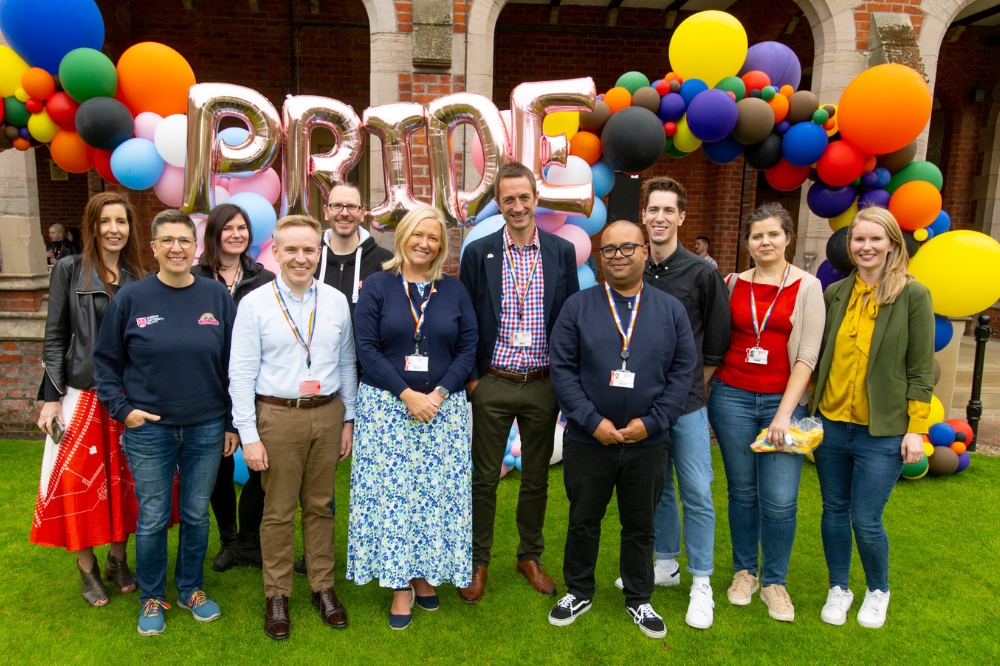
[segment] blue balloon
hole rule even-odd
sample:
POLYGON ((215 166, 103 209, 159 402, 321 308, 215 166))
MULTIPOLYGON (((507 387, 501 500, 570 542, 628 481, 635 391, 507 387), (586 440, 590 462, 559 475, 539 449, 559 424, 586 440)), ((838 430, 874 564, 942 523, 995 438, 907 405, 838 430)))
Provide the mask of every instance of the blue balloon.
POLYGON ((793 165, 801 167, 811 165, 821 157, 827 148, 829 136, 821 126, 809 121, 794 124, 785 134, 782 140, 782 153, 786 160, 793 165))
POLYGON ((503 460, 503 464, 507 465, 509 467, 514 467, 517 463, 517 459, 511 454, 509 453, 504 456, 503 460))
POLYGON ((866 173, 861 176, 861 185, 870 188, 874 188, 878 187, 878 182, 879 178, 877 174, 873 171, 866 173))
POLYGON ((687 107, 687 103, 683 97, 677 93, 668 93, 661 98, 659 108, 657 115, 662 122, 677 122, 684 114, 687 107))
POLYGON ((821 181, 817 181, 810 186, 807 196, 808 207, 817 216, 825 218, 831 218, 841 214, 848 210, 855 201, 857 196, 855 188, 851 185, 847 185, 839 187, 833 187, 821 181))
POLYGON ((583 290, 597 285, 595 273, 588 265, 585 264, 577 268, 579 285, 580 290, 583 290))
POLYGON ((966 451, 959 455, 959 464, 956 473, 962 472, 969 467, 971 460, 970 452, 966 451))
POLYGON ((586 232, 588 236, 594 236, 602 230, 607 220, 607 210, 603 201, 599 198, 595 198, 591 215, 587 217, 572 215, 567 217, 565 223, 580 227, 586 232))
POLYGON ((950 229, 951 221, 950 217, 943 209, 934 221, 927 227, 928 233, 932 232, 935 236, 946 232, 950 229))
POLYGON ((100 51, 104 43, 105 29, 101 13, 94 0, 4 0, 0 5, 0 28, 9 45, 30 65, 42 68, 54 75, 58 74, 60 62, 67 53, 78 48, 89 48, 100 51))
POLYGON ((250 134, 247 129, 240 127, 229 127, 218 132, 217 137, 217 143, 224 141, 230 146, 235 147, 243 143, 248 138, 250 134))
POLYGON ((791 127, 791 123, 787 120, 783 120, 775 124, 774 128, 774 132, 781 136, 787 133, 791 127))
POLYGON ((253 234, 255 243, 259 245, 263 243, 272 236, 277 220, 277 216, 271 203, 264 197, 253 192, 240 192, 230 197, 227 202, 240 207, 247 213, 253 234))
POLYGON ((501 229, 505 223, 504 219, 502 215, 495 215, 478 222, 472 229, 468 231, 462 245, 460 259, 469 244, 479 239, 489 235, 501 229))
POLYGON ((515 458, 515 462, 514 466, 517 470, 521 470, 522 468, 522 456, 518 456, 515 458))
POLYGON ((683 98, 685 105, 690 105, 691 101, 699 94, 709 89, 707 84, 703 81, 698 79, 687 79, 681 86, 679 95, 683 98))
POLYGON ((956 438, 956 432, 953 426, 944 422, 941 422, 930 425, 927 436, 931 443, 935 446, 947 447, 954 443, 956 438))
POLYGON ((890 183, 892 175, 885 167, 876 167, 873 171, 877 176, 878 180, 875 187, 880 188, 886 188, 890 183))
POLYGON ((713 142, 703 142, 702 147, 706 157, 713 162, 720 164, 725 164, 733 161, 742 154, 745 146, 731 137, 728 136, 719 141, 713 142))
POLYGON ((249 479, 249 471, 243 457, 242 447, 238 447, 233 455, 234 465, 233 480, 241 485, 245 485, 249 479))
POLYGON ((951 341, 954 331, 951 321, 946 317, 935 314, 935 325, 934 344, 935 352, 938 352, 945 348, 951 341))
POLYGON ((877 206, 887 208, 891 196, 885 189, 872 189, 862 194, 858 200, 858 206, 859 210, 873 206, 877 206))
POLYGON ((599 161, 591 165, 595 197, 603 197, 608 195, 614 187, 615 181, 615 177, 613 169, 605 161, 599 161))
POLYGON ((113 151, 110 161, 111 170, 116 179, 125 187, 135 190, 144 190, 153 186, 160 178, 163 172, 165 163, 152 142, 148 140, 139 138, 133 138, 122 143, 113 151))
POLYGON ((481 210, 477 211, 476 216, 476 220, 483 220, 494 215, 499 212, 499 207, 495 199, 492 199, 485 204, 481 210))
POLYGON ((817 280, 818 278, 824 291, 832 284, 847 277, 834 269, 828 260, 824 260, 818 268, 816 274, 817 280))
POLYGON ((737 104, 727 91, 716 89, 711 89, 699 94, 690 102, 687 111, 687 123, 693 135, 704 142, 717 142, 725 138, 732 132, 736 125, 738 117, 737 104))

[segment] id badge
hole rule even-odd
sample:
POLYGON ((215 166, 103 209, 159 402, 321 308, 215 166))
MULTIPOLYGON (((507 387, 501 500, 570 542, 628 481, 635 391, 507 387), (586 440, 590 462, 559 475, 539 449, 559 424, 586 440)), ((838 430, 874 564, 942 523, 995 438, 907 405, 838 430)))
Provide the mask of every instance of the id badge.
POLYGON ((410 355, 405 357, 405 363, 404 370, 408 372, 429 372, 429 356, 421 355, 410 355))
POLYGON ((300 382, 299 387, 300 396, 313 396, 319 394, 321 387, 319 380, 307 379, 300 382))
POLYGON ((532 335, 530 331, 521 330, 523 331, 515 331, 512 336, 512 345, 516 347, 530 347, 532 344, 532 335))
POLYGON ((634 388, 635 373, 625 370, 613 370, 611 373, 611 378, 610 385, 613 387, 618 387, 632 389, 634 388))
POLYGON ((768 350, 759 347, 747 348, 746 362, 753 364, 763 365, 767 365, 768 350))

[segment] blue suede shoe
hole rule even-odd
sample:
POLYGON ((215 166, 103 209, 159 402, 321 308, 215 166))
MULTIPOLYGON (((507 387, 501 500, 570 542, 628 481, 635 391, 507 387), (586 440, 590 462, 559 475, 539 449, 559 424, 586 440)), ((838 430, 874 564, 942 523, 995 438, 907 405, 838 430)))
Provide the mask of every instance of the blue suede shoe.
POLYGON ((144 636, 157 635, 162 634, 165 628, 164 609, 169 609, 170 605, 159 599, 153 598, 146 601, 139 617, 137 629, 139 634, 144 636))
POLYGON ((178 605, 191 611, 194 619, 203 622, 209 622, 214 620, 221 616, 221 611, 217 603, 213 601, 201 590, 196 590, 186 602, 182 599, 178 599, 178 605))
MULTIPOLYGON (((402 614, 393 614, 390 610, 389 619, 390 627, 394 630, 403 630, 408 627, 412 619, 412 613, 402 614)), ((414 605, 416 597, 415 593, 411 587, 409 587, 396 589, 395 591, 411 591, 409 606, 412 609, 414 605)))
POLYGON ((439 607, 439 598, 436 593, 428 596, 416 596, 416 604, 428 612, 436 611, 439 607))

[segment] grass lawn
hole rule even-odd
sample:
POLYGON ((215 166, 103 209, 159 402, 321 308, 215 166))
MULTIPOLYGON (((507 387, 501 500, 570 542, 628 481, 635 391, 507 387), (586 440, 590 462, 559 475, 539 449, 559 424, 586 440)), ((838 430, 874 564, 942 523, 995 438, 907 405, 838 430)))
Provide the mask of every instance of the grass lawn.
MULTIPOLYGON (((611 663, 923 663, 991 664, 999 662, 1000 572, 996 559, 1000 549, 1000 459, 974 455, 970 469, 957 476, 899 483, 885 514, 892 547, 892 601, 884 630, 863 630, 854 619, 864 592, 863 573, 856 555, 851 584, 857 598, 845 627, 827 626, 818 617, 828 589, 820 533, 821 502, 814 466, 806 463, 802 476, 798 533, 788 581, 798 618, 789 624, 772 621, 758 598, 749 607, 732 607, 724 596, 732 575, 724 474, 718 449, 714 447, 716 520, 715 626, 703 632, 684 625, 690 578, 685 572, 680 588, 656 588, 652 604, 664 616, 669 632, 665 640, 648 639, 633 625, 612 582, 617 576, 618 526, 616 505, 609 507, 597 570, 598 587, 593 609, 568 628, 553 628, 545 619, 553 601, 534 592, 514 570, 516 473, 501 482, 494 561, 482 603, 466 606, 448 586, 441 588, 441 610, 431 615, 416 607, 413 624, 404 632, 391 631, 386 620, 391 593, 372 584, 360 588, 343 579, 346 547, 346 522, 344 509, 338 530, 337 591, 350 616, 350 628, 339 632, 325 627, 311 605, 307 580, 297 577, 291 605, 292 637, 278 644, 262 634, 263 594, 260 572, 246 567, 216 574, 206 561, 206 589, 222 605, 222 619, 202 625, 177 607, 167 613, 167 631, 160 637, 137 636, 138 595, 112 597, 109 607, 92 609, 84 604, 73 558, 64 552, 27 543, 43 446, 38 442, 0 441, 0 461, 5 477, 0 487, 0 558, 3 574, 0 590, 0 652, 2 663, 89 664, 183 663, 226 664, 472 663, 476 664, 611 663)), ((552 468, 544 562, 564 594, 561 571, 568 505, 562 486, 562 467, 552 468)), ((349 469, 345 464, 338 473, 338 507, 348 507, 349 469)), ((171 530, 168 587, 171 604, 176 600, 172 574, 177 531, 171 530)), ((209 558, 218 550, 218 536, 213 524, 209 558)))

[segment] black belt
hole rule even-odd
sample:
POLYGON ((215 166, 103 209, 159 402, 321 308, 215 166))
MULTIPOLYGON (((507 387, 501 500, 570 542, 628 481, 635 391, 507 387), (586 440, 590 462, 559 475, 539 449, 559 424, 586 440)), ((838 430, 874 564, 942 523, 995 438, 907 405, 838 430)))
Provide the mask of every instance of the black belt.
POLYGON ((525 381, 543 378, 549 376, 549 367, 544 367, 533 370, 521 372, 515 372, 498 368, 492 365, 487 368, 488 373, 507 379, 518 381, 525 381))

